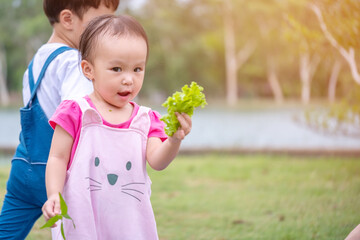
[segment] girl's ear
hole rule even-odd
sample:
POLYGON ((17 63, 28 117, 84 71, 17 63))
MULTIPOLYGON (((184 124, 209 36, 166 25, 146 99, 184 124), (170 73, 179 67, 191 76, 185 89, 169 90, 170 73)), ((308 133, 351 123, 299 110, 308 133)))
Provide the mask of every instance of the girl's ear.
POLYGON ((81 62, 81 66, 83 73, 85 77, 92 81, 94 80, 94 74, 93 65, 91 63, 86 60, 82 60, 81 62))
POLYGON ((74 19, 74 15, 69 9, 65 9, 61 11, 59 15, 59 20, 60 24, 62 24, 66 29, 71 30, 73 29, 74 19))

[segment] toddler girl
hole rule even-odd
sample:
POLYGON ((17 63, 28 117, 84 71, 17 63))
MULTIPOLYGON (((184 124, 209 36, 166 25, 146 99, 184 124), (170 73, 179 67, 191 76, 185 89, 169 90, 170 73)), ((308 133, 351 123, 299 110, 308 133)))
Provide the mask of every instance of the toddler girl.
MULTIPOLYGON (((159 114, 132 101, 138 95, 143 83, 146 63, 149 50, 147 36, 141 25, 133 17, 105 15, 94 19, 85 30, 80 40, 81 67, 85 76, 92 81, 94 89, 93 93, 75 101, 69 100, 62 102, 49 122, 54 129, 54 134, 46 170, 46 187, 48 198, 42 209, 46 220, 60 213, 59 194, 61 191, 68 206, 68 212, 76 224, 75 230, 71 221, 64 220, 65 235, 67 239, 98 239, 147 240, 158 239, 155 220, 150 201, 151 183, 146 171, 146 160, 153 169, 161 170, 167 167, 177 154, 182 140, 191 130, 191 118, 185 114, 176 114, 181 126, 172 137, 165 136, 163 123, 159 119, 159 114)), ((59 225, 53 231, 53 239, 61 239, 59 225)))

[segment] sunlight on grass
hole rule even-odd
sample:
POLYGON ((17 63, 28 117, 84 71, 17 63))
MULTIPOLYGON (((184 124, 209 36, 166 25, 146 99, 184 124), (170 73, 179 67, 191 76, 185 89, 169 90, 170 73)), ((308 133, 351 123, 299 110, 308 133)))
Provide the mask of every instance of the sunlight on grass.
MULTIPOLYGON (((166 170, 159 172, 148 170, 152 180, 152 201, 158 227, 159 236, 161 240, 210 240, 259 239, 278 240, 302 239, 306 240, 313 239, 333 240, 342 239, 360 222, 358 198, 360 191, 360 177, 358 173, 360 166, 360 161, 356 159, 296 157, 284 156, 265 156, 259 155, 247 156, 209 155, 207 156, 179 156, 166 170)), ((41 217, 27 239, 50 239, 49 230, 38 230, 45 221, 41 217)), ((9 166, 0 166, 0 192, 3 197, 9 166)))

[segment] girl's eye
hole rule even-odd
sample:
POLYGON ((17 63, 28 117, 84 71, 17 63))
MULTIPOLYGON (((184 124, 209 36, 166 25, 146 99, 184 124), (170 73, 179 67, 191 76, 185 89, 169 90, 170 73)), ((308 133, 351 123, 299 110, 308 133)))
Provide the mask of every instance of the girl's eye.
POLYGON ((138 67, 134 69, 134 72, 141 72, 143 70, 139 67, 138 67))
POLYGON ((120 72, 123 70, 119 67, 113 67, 112 70, 116 72, 120 72))

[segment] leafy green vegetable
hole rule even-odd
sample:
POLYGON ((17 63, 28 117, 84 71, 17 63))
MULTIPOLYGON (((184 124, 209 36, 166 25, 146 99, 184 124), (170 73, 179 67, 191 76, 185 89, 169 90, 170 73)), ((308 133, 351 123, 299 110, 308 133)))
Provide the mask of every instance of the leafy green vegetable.
POLYGON ((191 117, 195 108, 201 106, 203 109, 207 103, 205 97, 204 93, 202 93, 203 87, 199 86, 196 82, 192 82, 190 86, 186 85, 182 87, 182 92, 177 91, 161 105, 167 108, 167 114, 160 119, 166 124, 165 131, 168 136, 172 136, 177 130, 180 126, 180 124, 176 117, 175 112, 188 114, 191 117))
POLYGON ((61 214, 59 214, 49 219, 40 229, 46 228, 47 227, 51 227, 59 220, 61 220, 61 233, 64 240, 66 240, 63 225, 63 218, 65 218, 71 220, 73 224, 73 225, 75 229, 75 225, 74 222, 71 217, 67 214, 68 209, 64 199, 63 198, 61 194, 62 193, 59 193, 60 201, 61 214))

